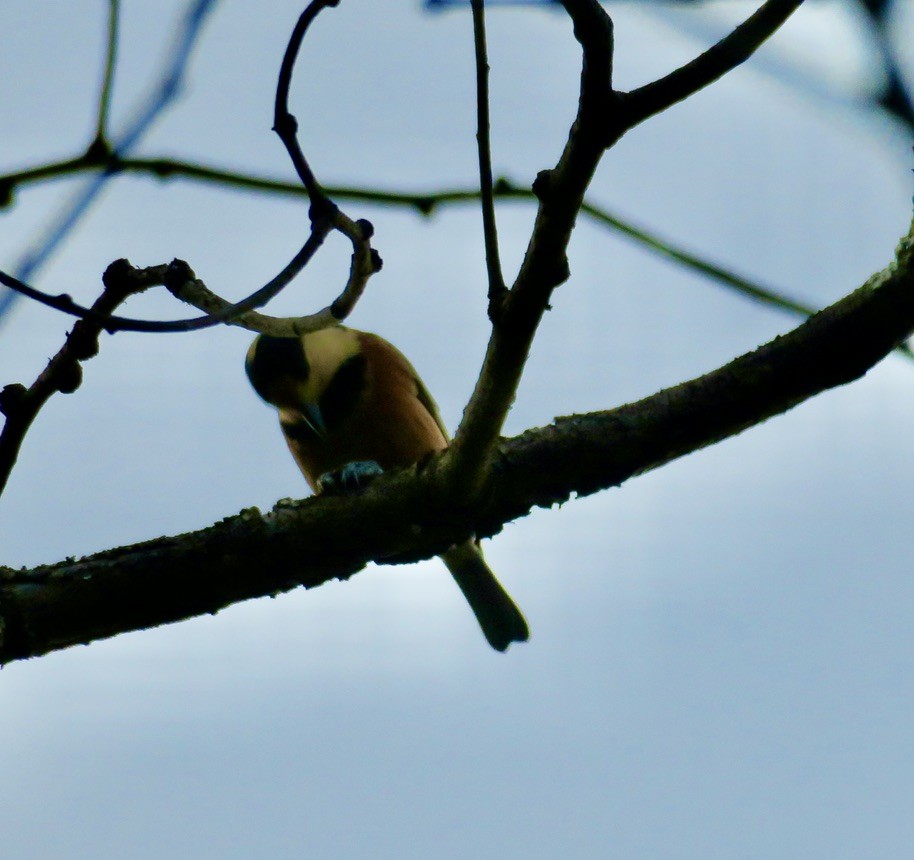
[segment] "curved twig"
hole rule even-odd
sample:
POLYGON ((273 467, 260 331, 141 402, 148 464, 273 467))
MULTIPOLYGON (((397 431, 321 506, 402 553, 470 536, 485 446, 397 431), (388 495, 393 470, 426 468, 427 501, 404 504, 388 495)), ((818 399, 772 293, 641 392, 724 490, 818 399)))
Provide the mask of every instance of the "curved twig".
POLYGON ((323 9, 337 6, 340 0, 311 0, 294 27, 281 63, 275 99, 273 129, 283 143, 311 202, 309 213, 313 231, 326 224, 347 236, 353 245, 353 272, 356 268, 356 257, 360 261, 359 270, 362 274, 358 280, 359 288, 355 289, 352 277, 341 295, 329 308, 336 321, 342 319, 352 310, 362 293, 369 277, 381 268, 381 258, 370 246, 369 241, 374 229, 367 220, 354 221, 339 210, 320 185, 309 165, 298 140, 298 122, 288 109, 289 91, 296 61, 309 26, 323 9))
MULTIPOLYGON (((373 228, 367 220, 354 221, 340 211, 321 188, 310 169, 297 141, 297 123, 287 109, 288 95, 295 59, 308 26, 321 9, 338 5, 338 0, 313 0, 299 19, 286 50, 278 79, 275 114, 275 129, 285 144, 311 201, 310 211, 311 233, 302 248, 282 271, 265 285, 238 303, 229 303, 210 293, 206 303, 214 308, 213 313, 200 317, 169 321, 156 321, 114 316, 103 318, 93 309, 80 306, 67 295, 51 296, 0 270, 0 283, 15 291, 58 310, 101 324, 108 331, 133 331, 151 333, 169 333, 201 330, 222 323, 230 323, 270 301, 303 270, 331 231, 336 230, 346 236, 353 245, 353 269, 346 286, 329 308, 303 319, 327 319, 328 313, 333 323, 342 320, 350 313, 364 290, 368 277, 382 267, 381 257, 369 246, 373 228)), ((60 163, 67 167, 90 164, 98 160, 111 162, 105 171, 116 170, 119 161, 114 155, 106 159, 91 150, 79 160, 60 163)), ((31 170, 12 176, 20 181, 54 174, 52 170, 31 170)))
MULTIPOLYGON (((162 282, 176 298, 197 308, 212 318, 221 318, 228 324, 277 337, 296 337, 337 324, 348 316, 363 292, 369 278, 379 270, 381 263, 371 249, 363 250, 363 245, 367 247, 367 238, 352 257, 349 279, 342 293, 329 305, 315 313, 299 317, 278 318, 250 311, 239 314, 235 312, 237 305, 233 305, 209 290, 184 261, 176 260, 169 265, 162 282)), ((353 226, 358 229, 363 229, 370 237, 370 223, 362 222, 353 226)))
POLYGON ((0 283, 45 305, 78 317, 98 323, 108 332, 129 331, 151 333, 169 333, 195 331, 230 322, 235 318, 267 302, 286 286, 304 267, 321 245, 330 229, 328 224, 319 232, 313 231, 304 245, 284 269, 266 284, 243 300, 235 304, 227 303, 219 314, 172 321, 159 321, 129 318, 112 315, 105 317, 90 308, 86 308, 76 303, 66 294, 55 296, 45 293, 0 271, 0 283))
POLYGON ((202 330, 220 324, 233 324, 236 320, 268 302, 287 286, 306 265, 333 227, 349 237, 354 244, 353 263, 349 278, 341 293, 327 309, 334 323, 347 317, 362 294, 370 276, 382 268, 382 259, 369 245, 374 227, 366 220, 353 221, 336 209, 329 217, 316 223, 306 243, 281 272, 263 286, 240 302, 230 303, 211 293, 214 301, 206 301, 214 308, 204 316, 172 321, 154 321, 112 315, 104 316, 93 308, 86 308, 78 304, 66 293, 55 296, 42 292, 0 270, 0 283, 45 305, 77 317, 93 321, 109 332, 124 331, 151 333, 172 333, 202 330))
POLYGON ((321 208, 328 207, 333 205, 321 188, 306 159, 297 138, 298 126, 297 119, 288 111, 288 97, 295 63, 305 35, 311 23, 323 9, 337 6, 340 0, 312 0, 299 18, 293 30, 282 61, 278 77, 274 111, 274 124, 273 128, 286 148, 294 166, 314 206, 321 208))
MULTIPOLYGON (((781 290, 774 289, 716 264, 660 235, 619 216, 585 198, 580 211, 588 218, 633 240, 647 250, 677 262, 684 267, 733 289, 752 299, 797 315, 808 316, 818 310, 781 290)), ((272 177, 241 174, 209 166, 168 159, 120 159, 115 170, 152 175, 165 180, 177 177, 263 192, 305 197, 307 193, 300 183, 283 181, 272 177)), ((412 208, 423 215, 431 215, 439 206, 473 203, 480 201, 480 190, 473 188, 446 188, 425 192, 408 192, 404 190, 334 186, 325 190, 333 198, 412 208)), ((532 201, 537 199, 532 190, 501 176, 494 184, 493 198, 503 200, 532 201)), ((83 158, 32 169, 31 173, 47 176, 61 176, 87 169, 101 169, 103 165, 94 163, 87 166, 83 158)), ((42 297, 37 300, 47 304, 48 295, 36 290, 42 297)), ((70 312, 67 307, 59 307, 64 312, 70 312)))

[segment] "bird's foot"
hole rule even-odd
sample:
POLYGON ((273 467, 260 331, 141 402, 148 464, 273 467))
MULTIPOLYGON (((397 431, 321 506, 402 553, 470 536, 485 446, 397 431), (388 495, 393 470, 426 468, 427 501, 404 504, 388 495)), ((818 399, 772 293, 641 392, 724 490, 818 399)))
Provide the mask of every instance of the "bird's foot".
POLYGON ((322 492, 331 495, 343 495, 355 492, 366 487, 384 471, 376 461, 355 461, 345 465, 341 469, 325 473, 318 480, 322 492))

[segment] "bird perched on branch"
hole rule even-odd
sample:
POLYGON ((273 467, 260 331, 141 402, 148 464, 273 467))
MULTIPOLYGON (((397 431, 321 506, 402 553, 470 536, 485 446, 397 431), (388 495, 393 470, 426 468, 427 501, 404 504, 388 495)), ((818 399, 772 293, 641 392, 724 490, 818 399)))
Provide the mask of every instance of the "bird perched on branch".
MULTIPOLYGON (((376 335, 337 325, 293 339, 259 335, 247 353, 246 371, 251 384, 261 398, 278 409, 280 424, 290 451, 313 491, 319 492, 331 483, 346 485, 388 469, 410 465, 429 453, 446 449, 449 439, 436 405, 411 364, 393 345, 376 335)), ((471 539, 448 550, 441 556, 471 607, 489 644, 503 652, 511 642, 528 640, 527 622, 487 565, 477 542, 471 539)))

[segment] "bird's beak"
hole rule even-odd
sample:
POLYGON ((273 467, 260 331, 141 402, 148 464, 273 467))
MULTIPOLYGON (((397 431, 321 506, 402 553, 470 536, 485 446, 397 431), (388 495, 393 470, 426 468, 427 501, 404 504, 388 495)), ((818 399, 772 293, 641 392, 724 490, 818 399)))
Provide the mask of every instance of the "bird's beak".
POLYGON ((303 418, 317 437, 325 437, 327 432, 322 413, 318 405, 314 403, 306 403, 301 409, 303 418))

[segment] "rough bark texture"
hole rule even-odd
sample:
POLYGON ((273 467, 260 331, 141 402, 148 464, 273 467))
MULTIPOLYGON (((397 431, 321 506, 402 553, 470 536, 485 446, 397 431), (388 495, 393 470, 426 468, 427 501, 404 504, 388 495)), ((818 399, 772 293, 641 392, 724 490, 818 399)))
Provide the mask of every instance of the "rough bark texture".
POLYGON ((764 421, 825 390, 855 380, 914 332, 914 237, 910 232, 899 248, 897 261, 856 291, 791 332, 706 375, 613 410, 561 418, 551 425, 502 441, 486 493, 471 508, 457 509, 440 491, 432 460, 384 478, 358 496, 282 502, 266 515, 252 508, 202 531, 155 540, 31 570, 0 569, 0 662, 22 659, 72 645, 216 611, 237 601, 351 576, 371 560, 388 564, 430 557, 472 532, 485 538, 531 510, 604 489, 764 421))

